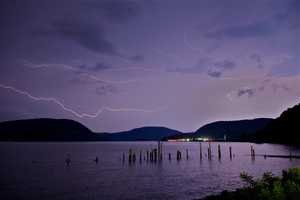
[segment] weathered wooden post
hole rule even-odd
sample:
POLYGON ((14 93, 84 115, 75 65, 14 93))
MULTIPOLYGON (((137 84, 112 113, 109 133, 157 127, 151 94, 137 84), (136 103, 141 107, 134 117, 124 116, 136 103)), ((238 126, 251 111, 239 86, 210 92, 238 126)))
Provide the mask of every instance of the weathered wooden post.
POLYGON ((132 160, 132 149, 129 149, 128 160, 130 163, 132 160))
POLYGON ((136 161, 136 157, 135 152, 133 152, 132 161, 135 162, 136 161))
POLYGON ((69 167, 71 163, 71 159, 70 154, 68 154, 66 160, 65 161, 67 166, 69 167))
POLYGON ((181 153, 178 149, 177 152, 177 160, 181 160, 181 153))
POLYGON ((251 157, 254 161, 255 157, 255 151, 252 145, 251 146, 251 157))
POLYGON ((161 142, 160 153, 160 160, 164 159, 163 158, 163 142, 161 142))
POLYGON ((187 161, 189 158, 188 148, 187 150, 186 148, 186 157, 187 161))
POLYGON ((208 146, 208 148, 207 151, 208 149, 207 155, 208 161, 210 158, 210 150, 208 146))
POLYGON ((140 151, 139 154, 139 161, 142 162, 142 151, 140 151))
POLYGON ((219 161, 221 158, 221 151, 220 144, 218 144, 218 155, 219 161))
POLYGON ((230 158, 232 161, 232 147, 230 146, 229 148, 230 158))
POLYGON ((171 153, 167 154, 169 155, 169 160, 171 160, 171 153))
POLYGON ((147 162, 149 159, 149 151, 148 149, 146 154, 147 158, 147 162))
POLYGON ((158 156, 158 154, 157 149, 154 149, 154 160, 156 163, 158 156))
POLYGON ((159 161, 160 153, 160 141, 158 141, 157 147, 157 151, 158 159, 159 161))
POLYGON ((212 157, 211 146, 211 142, 209 141, 208 154, 208 158, 210 161, 212 157))
POLYGON ((150 155, 150 160, 152 163, 153 159, 153 150, 151 148, 150 155))
POLYGON ((202 143, 200 141, 200 160, 202 160, 202 143))
POLYGON ((210 160, 212 158, 212 154, 211 147, 211 142, 209 142, 209 148, 210 156, 210 160))
POLYGON ((125 160, 125 153, 123 152, 122 161, 124 164, 125 160))

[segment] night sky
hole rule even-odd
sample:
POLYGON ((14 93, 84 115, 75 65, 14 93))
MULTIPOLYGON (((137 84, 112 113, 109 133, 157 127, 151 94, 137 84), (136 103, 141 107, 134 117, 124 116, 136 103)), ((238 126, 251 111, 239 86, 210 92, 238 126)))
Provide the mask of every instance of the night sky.
POLYGON ((46 0, 0 0, 0 121, 42 117, 75 119, 95 131, 119 131, 144 126, 165 126, 182 131, 193 131, 206 123, 218 120, 230 120, 261 117, 276 117, 286 108, 300 102, 300 0, 153 0, 46 0))

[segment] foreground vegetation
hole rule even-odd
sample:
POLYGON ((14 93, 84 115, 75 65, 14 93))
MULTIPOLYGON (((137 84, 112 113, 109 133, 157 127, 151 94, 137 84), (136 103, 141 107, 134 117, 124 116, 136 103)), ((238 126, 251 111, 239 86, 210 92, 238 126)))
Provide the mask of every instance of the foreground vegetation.
POLYGON ((294 168, 287 171, 285 170, 282 171, 282 177, 274 177, 272 173, 268 172, 264 173, 261 179, 254 180, 253 177, 244 172, 240 176, 242 180, 246 183, 246 186, 233 192, 224 191, 219 195, 206 197, 204 200, 241 200, 239 199, 248 200, 300 200, 300 167, 298 168, 294 168))

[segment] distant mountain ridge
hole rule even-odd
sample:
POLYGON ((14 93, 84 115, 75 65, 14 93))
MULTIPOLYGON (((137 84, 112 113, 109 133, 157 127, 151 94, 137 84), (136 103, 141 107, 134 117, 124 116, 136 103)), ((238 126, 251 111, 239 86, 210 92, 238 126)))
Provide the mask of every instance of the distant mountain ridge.
POLYGON ((263 129, 257 132, 251 139, 258 142, 272 142, 277 143, 294 144, 299 145, 300 143, 300 104, 298 104, 284 111, 279 117, 275 119, 270 123, 263 129))
POLYGON ((133 129, 129 131, 125 131, 116 133, 97 133, 93 132, 89 129, 80 123, 73 120, 65 119, 59 119, 42 118, 38 119, 30 119, 10 121, 0 122, 0 141, 142 141, 159 140, 165 137, 181 133, 181 132, 167 128, 163 127, 144 127, 133 129))
POLYGON ((256 133, 257 131, 262 129, 274 119, 266 118, 258 118, 254 119, 239 120, 231 121, 219 121, 207 124, 198 129, 194 134, 194 137, 208 137, 212 138, 219 139, 223 138, 225 134, 227 138, 227 139, 232 140, 239 139, 245 135, 245 136, 256 133))
POLYGON ((115 133, 95 133, 80 123, 73 120, 63 119, 51 119, 47 118, 20 120, 0 122, 0 141, 147 141, 152 140, 189 138, 204 137, 208 137, 214 139, 223 139, 225 134, 228 140, 238 140, 258 142, 264 142, 300 144, 300 114, 300 104, 286 110, 277 119, 264 118, 260 118, 248 120, 226 121, 218 121, 204 125, 193 133, 183 133, 179 131, 163 127, 143 127, 115 133))
POLYGON ((42 118, 38 119, 31 119, 10 121, 0 122, 0 140, 13 141, 72 141, 93 140, 97 140, 97 135, 90 130, 86 127, 78 122, 72 120, 64 119, 57 119, 42 118))
POLYGON ((259 130, 263 129, 266 125, 270 123, 273 119, 267 118, 258 118, 254 119, 239 120, 229 121, 218 121, 207 124, 203 126, 197 130, 193 133, 184 134, 180 134, 166 138, 167 139, 176 139, 191 138, 189 139, 203 137, 209 138, 214 140, 223 139, 224 139, 224 135, 226 135, 226 139, 229 140, 240 140, 244 138, 246 138, 250 135, 254 134, 259 130))
POLYGON ((140 127, 142 128, 137 128, 127 131, 120 132, 114 133, 101 134, 101 136, 102 140, 115 141, 143 141, 160 140, 166 137, 172 136, 178 134, 182 134, 179 131, 171 129, 164 127, 140 127))

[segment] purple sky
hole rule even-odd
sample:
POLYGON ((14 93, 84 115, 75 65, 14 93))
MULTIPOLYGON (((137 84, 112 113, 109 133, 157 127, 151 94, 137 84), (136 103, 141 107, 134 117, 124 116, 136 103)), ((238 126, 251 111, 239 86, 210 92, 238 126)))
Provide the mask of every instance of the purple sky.
POLYGON ((0 56, 1 60, 0 77, 0 121, 8 120, 43 117, 75 119, 95 131, 118 131, 144 126, 165 126, 183 131, 193 131, 207 122, 260 117, 277 117, 285 108, 300 102, 300 0, 294 0, 164 0, 76 0, 72 1, 66 0, 1 0, 0 5, 0 56))

